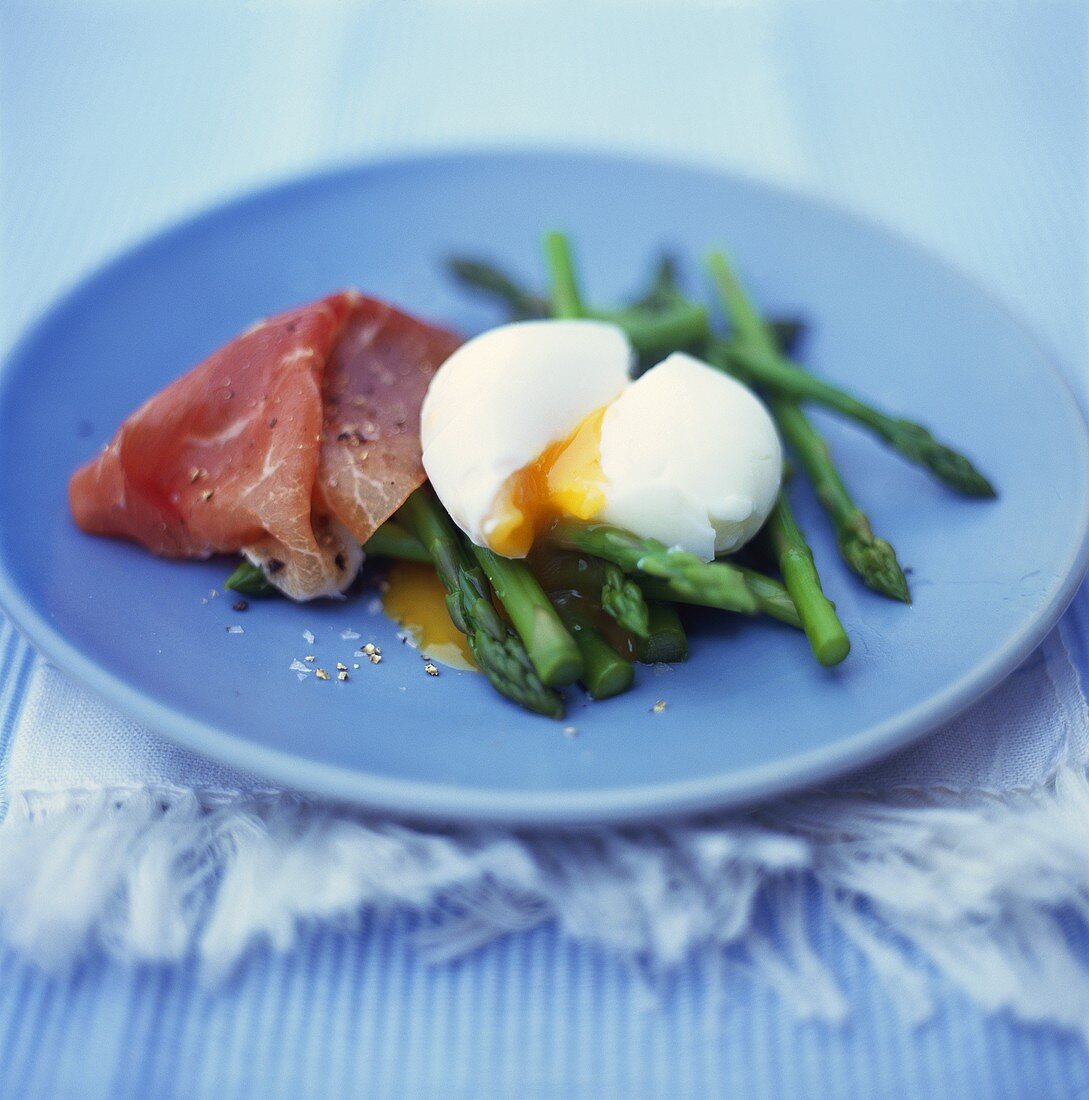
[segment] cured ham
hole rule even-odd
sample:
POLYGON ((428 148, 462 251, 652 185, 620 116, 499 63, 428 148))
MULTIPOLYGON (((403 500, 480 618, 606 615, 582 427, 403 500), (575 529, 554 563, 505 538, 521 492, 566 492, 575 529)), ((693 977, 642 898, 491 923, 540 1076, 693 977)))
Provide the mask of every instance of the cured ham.
POLYGON ((269 579, 288 596, 301 600, 340 593, 351 583, 363 559, 360 546, 423 480, 418 432, 419 408, 432 375, 459 343, 457 335, 416 319, 380 301, 346 291, 264 320, 242 334, 141 406, 123 424, 102 454, 75 473, 69 485, 70 508, 77 524, 90 533, 128 538, 163 556, 197 558, 240 551, 263 566, 269 579))

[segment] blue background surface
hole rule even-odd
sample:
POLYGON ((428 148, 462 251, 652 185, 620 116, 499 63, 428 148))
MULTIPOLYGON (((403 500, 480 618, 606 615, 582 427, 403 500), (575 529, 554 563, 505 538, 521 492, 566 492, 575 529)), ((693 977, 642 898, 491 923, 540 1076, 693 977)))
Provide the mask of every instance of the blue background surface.
MULTIPOLYGON (((571 141, 670 154, 747 170, 849 203, 945 254, 1026 317, 1061 357, 1082 392, 1088 343, 1086 299, 1086 16, 1080 3, 922 4, 499 3, 244 5, 9 2, 0 6, 0 335, 7 340, 58 291, 118 248, 224 192, 350 155, 465 143, 571 141)), ((431 1096, 1063 1097, 1089 1094, 1089 1061, 1075 1039, 983 1016, 951 989, 939 987, 938 1016, 916 1031, 902 1024, 857 957, 814 909, 810 927, 857 1008, 844 1030, 797 1021, 767 992, 730 977, 719 1008, 708 976, 687 968, 660 1014, 645 1013, 645 994, 621 965, 595 951, 563 943, 548 929, 513 938, 454 966, 432 970, 415 960, 399 919, 349 932, 317 931, 289 958, 259 957, 222 993, 207 995, 189 972, 128 971, 94 960, 70 980, 47 979, 0 951, 0 1096, 431 1096)), ((9 738, 30 667, 27 649, 5 628, 0 635, 0 738, 9 738)))

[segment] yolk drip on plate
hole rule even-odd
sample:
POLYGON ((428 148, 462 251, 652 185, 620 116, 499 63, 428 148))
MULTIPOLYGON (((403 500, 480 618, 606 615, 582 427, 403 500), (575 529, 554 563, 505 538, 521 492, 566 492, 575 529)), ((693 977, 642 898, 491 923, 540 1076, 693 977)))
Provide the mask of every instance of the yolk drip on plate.
POLYGON ((445 590, 431 565, 409 562, 396 562, 391 567, 382 597, 383 608, 387 616, 398 622, 409 635, 413 644, 433 659, 452 668, 463 670, 476 670, 465 637, 452 623, 445 602, 445 590))
POLYGON ((604 506, 603 477, 600 462, 600 446, 602 421, 607 407, 602 407, 591 414, 566 438, 550 445, 536 460, 510 477, 485 525, 488 543, 492 550, 505 557, 520 558, 528 553, 538 535, 557 517, 566 516, 587 520, 595 518, 604 506))

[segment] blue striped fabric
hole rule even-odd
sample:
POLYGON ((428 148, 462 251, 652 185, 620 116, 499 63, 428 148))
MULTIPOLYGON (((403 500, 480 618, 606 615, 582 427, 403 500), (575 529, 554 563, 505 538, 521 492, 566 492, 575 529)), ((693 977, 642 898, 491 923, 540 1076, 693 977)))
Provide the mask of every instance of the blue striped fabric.
POLYGON ((768 991, 735 977, 728 982, 728 1002, 718 1004, 702 972, 683 971, 659 1008, 649 1009, 640 981, 619 964, 543 929, 494 945, 470 961, 430 968, 413 958, 404 919, 370 920, 356 933, 313 931, 290 958, 262 957, 222 994, 203 993, 191 972, 128 971, 96 961, 69 980, 48 980, 0 954, 0 1096, 22 1098, 273 1097, 494 1098, 712 1097, 777 1098, 939 1097, 946 1100, 986 1097, 1032 1100, 1080 1096, 1089 1088, 1089 1060, 1075 1038, 987 1019, 948 989, 939 996, 937 1017, 917 1031, 890 1024, 890 1003, 867 979, 866 963, 841 941, 820 913, 813 913, 812 929, 830 963, 857 998, 857 1012, 843 1030, 794 1020, 768 991))
MULTIPOLYGON (((66 283, 119 247, 221 193, 325 160, 427 144, 565 141, 638 147, 741 169, 843 200, 890 223, 966 268, 1033 322, 1071 367, 1087 361, 1087 10, 1081 3, 714 3, 709 0, 559 0, 503 5, 500 0, 221 5, 212 0, 166 0, 152 8, 131 0, 5 0, 0 18, 0 345, 66 283)), ((430 968, 414 957, 405 917, 371 918, 356 930, 310 929, 293 955, 258 954, 224 990, 204 991, 192 970, 124 969, 96 956, 67 978, 44 977, 0 946, 0 1098, 55 1100, 142 1097, 628 1098, 1056 1098, 1089 1096, 1089 1055, 1072 1037, 987 1016, 936 980, 937 1016, 917 1030, 903 1024, 859 957, 814 903, 809 930, 855 1007, 843 1029, 799 1021, 768 991, 739 974, 688 965, 652 1009, 642 981, 615 960, 542 929, 508 939, 454 965, 430 968)), ((34 657, 6 625, 0 625, 0 799, 7 751, 34 657)), ((1089 627, 1084 594, 1074 624, 1089 627)))

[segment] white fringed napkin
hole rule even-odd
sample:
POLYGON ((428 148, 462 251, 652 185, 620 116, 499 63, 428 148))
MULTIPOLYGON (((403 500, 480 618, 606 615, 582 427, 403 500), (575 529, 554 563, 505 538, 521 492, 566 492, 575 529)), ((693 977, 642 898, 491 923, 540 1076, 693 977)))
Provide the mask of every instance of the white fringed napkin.
POLYGON ((803 1016, 840 1019, 848 1003, 806 935, 806 906, 823 900, 886 982, 908 1019, 925 1018, 929 1002, 923 957, 984 1006, 1075 1029, 1089 1039, 1089 972, 1064 935, 1062 913, 1089 916, 1089 714, 1061 630, 1032 658, 987 699, 916 747, 833 786, 736 815, 703 817, 684 826, 607 829, 576 833, 411 828, 317 803, 182 751, 118 715, 44 663, 37 663, 15 736, 9 771, 9 811, 0 828, 0 915, 7 940, 44 966, 62 968, 96 946, 126 960, 175 960, 196 952, 211 980, 222 978, 263 938, 286 951, 304 920, 353 921, 368 907, 408 907, 428 915, 420 947, 439 959, 465 952, 503 933, 555 919, 566 932, 624 954, 653 976, 697 952, 756 970, 803 1016))

